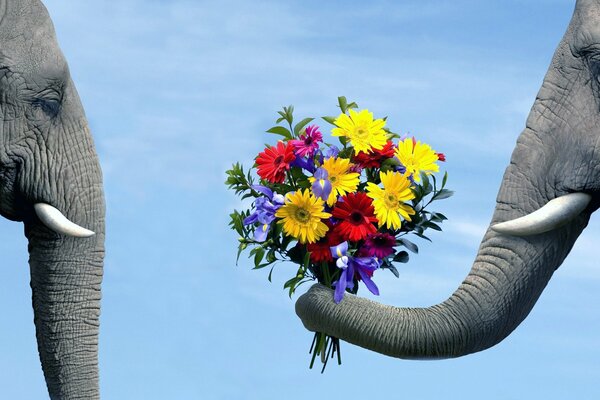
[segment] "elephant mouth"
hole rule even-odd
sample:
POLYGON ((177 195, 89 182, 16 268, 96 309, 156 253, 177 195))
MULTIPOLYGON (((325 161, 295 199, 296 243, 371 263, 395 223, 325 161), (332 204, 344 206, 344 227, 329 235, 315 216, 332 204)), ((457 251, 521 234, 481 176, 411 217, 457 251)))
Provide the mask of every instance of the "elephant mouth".
POLYGON ((27 206, 29 203, 16 187, 17 177, 18 175, 16 166, 9 167, 3 166, 0 169, 0 215, 10 220, 20 222, 27 220, 29 216, 32 216, 33 209, 27 206))
POLYGON ((52 231, 59 234, 67 236, 84 238, 94 236, 94 232, 78 225, 71 221, 60 211, 45 200, 31 200, 26 198, 20 191, 15 188, 16 177, 18 176, 16 168, 0 168, 0 215, 10 220, 21 222, 29 222, 38 221, 52 231))

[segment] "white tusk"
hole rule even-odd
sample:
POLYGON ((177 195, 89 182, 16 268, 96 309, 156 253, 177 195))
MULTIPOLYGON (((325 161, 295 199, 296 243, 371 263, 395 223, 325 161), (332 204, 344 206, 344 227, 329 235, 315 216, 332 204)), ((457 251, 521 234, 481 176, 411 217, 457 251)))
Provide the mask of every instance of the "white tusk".
POLYGON ((69 236, 76 237, 86 238, 94 235, 95 233, 76 224, 67 219, 61 212, 51 205, 44 203, 37 203, 33 206, 38 217, 43 223, 47 227, 57 233, 69 236))
POLYGON ((550 231, 559 227, 569 222, 580 214, 587 206, 592 198, 589 194, 579 192, 567 194, 551 200, 540 209, 525 216, 512 220, 496 224, 490 228, 497 232, 517 236, 525 236, 538 234, 550 231))

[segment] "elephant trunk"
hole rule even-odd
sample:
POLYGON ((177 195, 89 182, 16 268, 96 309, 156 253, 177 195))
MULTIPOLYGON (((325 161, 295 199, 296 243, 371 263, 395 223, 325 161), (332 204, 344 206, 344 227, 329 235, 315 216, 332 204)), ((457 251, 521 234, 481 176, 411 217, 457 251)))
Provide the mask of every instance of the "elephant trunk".
POLYGON ((52 198, 38 199, 50 203, 62 211, 69 220, 94 232, 93 236, 87 238, 66 236, 50 230, 32 212, 29 219, 25 221, 25 231, 29 244, 32 297, 39 354, 51 399, 99 399, 98 364, 98 337, 101 293, 100 289, 103 273, 104 243, 104 202, 100 169, 87 127, 83 127, 80 142, 70 144, 76 151, 68 157, 73 159, 59 174, 52 198))
MULTIPOLYGON (((409 359, 428 359, 457 357, 486 349, 498 343, 511 333, 529 313, 555 271, 567 255, 589 219, 591 209, 587 209, 565 225, 545 233, 522 237, 499 233, 489 228, 483 239, 471 271, 456 291, 445 302, 426 308, 401 308, 378 304, 369 300, 346 294, 340 304, 334 304, 332 290, 316 284, 296 302, 296 312, 308 330, 326 333, 362 347, 395 357, 409 359)), ((545 168, 539 161, 543 154, 531 155, 542 148, 536 122, 544 106, 541 101, 536 101, 529 118, 527 127, 519 139, 510 164, 504 175, 491 225, 510 220, 532 213, 554 198, 567 194, 570 190, 552 188, 540 181, 545 175, 538 170, 545 168)))

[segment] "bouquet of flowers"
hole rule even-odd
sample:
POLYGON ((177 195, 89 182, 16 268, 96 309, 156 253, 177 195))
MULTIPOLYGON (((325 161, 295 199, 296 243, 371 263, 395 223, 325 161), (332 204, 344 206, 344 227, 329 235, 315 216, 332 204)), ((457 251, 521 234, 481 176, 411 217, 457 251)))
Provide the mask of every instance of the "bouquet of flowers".
MULTIPOLYGON (((439 183, 435 176, 446 157, 414 137, 400 136, 386 128, 386 118, 377 119, 367 110, 358 110, 357 104, 339 96, 340 116, 321 118, 332 126, 331 135, 339 140, 339 146, 324 141, 321 127, 313 123, 314 118, 305 118, 294 125, 293 106, 283 108, 276 123, 268 132, 283 137, 273 146, 268 145, 256 158, 252 170, 246 172, 238 162, 227 172, 226 184, 244 199, 253 198, 252 209, 232 212, 230 225, 239 235, 238 261, 242 252, 250 247, 255 270, 270 267, 269 282, 275 265, 283 261, 290 261, 298 266, 293 276, 284 285, 291 296, 301 283, 313 280, 333 289, 333 300, 337 303, 342 301, 345 292, 356 293, 361 282, 372 294, 379 295, 379 290, 373 279, 375 271, 385 269, 400 277, 395 264, 409 262, 409 252, 418 253, 418 247, 406 237, 411 235, 430 240, 424 233, 428 229, 441 231, 439 224, 447 219, 443 214, 427 209, 432 202, 450 197, 453 192, 445 188, 447 177, 446 172, 439 183)), ((341 364, 339 339, 317 331, 311 347, 311 369, 317 355, 322 359, 324 371, 328 358, 336 356, 341 364)))

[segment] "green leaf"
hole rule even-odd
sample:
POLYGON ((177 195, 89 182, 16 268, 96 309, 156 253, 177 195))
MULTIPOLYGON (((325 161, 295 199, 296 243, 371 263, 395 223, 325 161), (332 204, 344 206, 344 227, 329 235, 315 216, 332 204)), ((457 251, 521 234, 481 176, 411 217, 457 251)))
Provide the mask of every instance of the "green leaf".
POLYGON ((409 254, 405 251, 400 251, 394 256, 393 261, 396 262, 403 263, 407 263, 409 260, 409 254))
POLYGON ((261 247, 257 247, 254 256, 254 260, 255 268, 256 270, 259 266, 264 256, 265 252, 265 250, 261 247))
POLYGON ((243 222, 241 216, 237 210, 230 214, 230 216, 231 220, 229 224, 240 236, 244 236, 243 231, 243 222))
POLYGON ((266 132, 275 134, 280 135, 289 140, 293 139, 293 137, 291 133, 287 128, 280 126, 275 126, 266 131, 266 132))
POLYGON ((445 215, 444 215, 440 213, 434 212, 433 214, 432 212, 431 220, 437 222, 441 222, 448 219, 447 218, 445 215))
POLYGON ((420 173, 423 196, 425 196, 430 193, 431 193, 432 189, 428 175, 424 172, 420 173))
POLYGON ((305 272, 308 268, 310 263, 310 252, 306 252, 305 256, 304 257, 303 266, 305 272))
POLYGON ((440 200, 445 199, 451 197, 454 193, 453 191, 446 189, 442 189, 434 195, 432 199, 433 200, 440 200))
POLYGON ((336 125, 335 124, 336 117, 329 116, 325 116, 321 118, 332 125, 336 125))
MULTIPOLYGON (((281 242, 281 251, 285 252, 287 249, 287 248, 292 241, 294 239, 290 236, 286 235, 284 235, 281 242)), ((274 224, 277 226, 281 226, 281 224, 274 224)))
POLYGON ((284 283, 284 289, 292 287, 292 289, 295 285, 301 278, 295 277, 293 277, 284 283))
POLYGON ((305 246, 301 246, 297 245, 293 247, 287 252, 287 255, 293 263, 299 264, 303 263, 305 255, 306 249, 305 251, 305 246))
POLYGON ((274 269, 275 266, 273 266, 270 271, 268 277, 268 281, 271 282, 272 282, 272 273, 274 269))
POLYGON ((247 248, 247 244, 245 243, 241 243, 238 248, 238 250, 236 260, 236 266, 238 265, 239 259, 240 256, 244 249, 245 250, 247 248))
POLYGON ((407 239, 401 238, 397 240, 410 251, 416 254, 418 253, 418 246, 407 239))
POLYGON ((442 228, 438 225, 433 222, 429 221, 427 221, 422 224, 422 225, 428 228, 434 229, 434 230, 438 231, 442 231, 442 228))
POLYGON ((271 248, 266 255, 266 260, 268 263, 272 263, 276 261, 277 259, 275 255, 275 248, 271 248))
POLYGON ((421 186, 419 185, 415 185, 417 186, 411 187, 411 190, 415 196, 412 200, 411 200, 413 204, 413 208, 418 212, 417 208, 416 207, 421 201, 424 196, 424 192, 421 186))
POLYGON ((304 119, 294 126, 294 136, 298 137, 302 129, 309 123, 315 119, 313 118, 304 118, 304 119))
POLYGON ((396 277, 397 278, 401 277, 400 276, 398 271, 395 266, 394 266, 391 264, 389 264, 386 268, 390 270, 396 277))
POLYGON ((446 170, 446 172, 444 174, 442 182, 442 188, 444 188, 447 180, 448 175, 446 170))
POLYGON ((347 100, 345 96, 339 96, 338 99, 338 105, 342 112, 342 113, 346 113, 347 111, 348 103, 347 105, 347 100))
POLYGON ((430 242, 432 242, 431 239, 421 233, 415 233, 415 235, 430 242))

